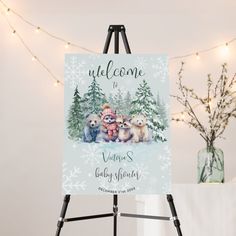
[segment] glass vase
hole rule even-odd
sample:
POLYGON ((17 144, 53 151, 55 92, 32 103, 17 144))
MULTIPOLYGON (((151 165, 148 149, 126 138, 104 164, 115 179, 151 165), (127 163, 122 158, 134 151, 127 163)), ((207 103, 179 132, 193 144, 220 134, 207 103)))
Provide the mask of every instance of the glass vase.
POLYGON ((198 152, 198 183, 224 183, 224 155, 222 150, 213 146, 207 146, 207 147, 203 149, 198 152))

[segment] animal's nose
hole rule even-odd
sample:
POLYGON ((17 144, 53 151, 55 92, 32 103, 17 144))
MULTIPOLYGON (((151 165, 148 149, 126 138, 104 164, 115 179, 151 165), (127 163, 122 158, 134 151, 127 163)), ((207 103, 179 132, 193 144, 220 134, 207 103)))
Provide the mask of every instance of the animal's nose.
POLYGON ((143 123, 139 122, 139 126, 140 125, 143 123))
POLYGON ((94 124, 91 125, 94 126, 94 124))

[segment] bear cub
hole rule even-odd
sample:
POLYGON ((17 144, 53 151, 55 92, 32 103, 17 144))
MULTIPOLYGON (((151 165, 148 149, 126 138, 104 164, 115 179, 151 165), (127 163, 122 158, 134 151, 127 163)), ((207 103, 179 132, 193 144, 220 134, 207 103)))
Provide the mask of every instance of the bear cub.
POLYGON ((132 142, 138 143, 139 142, 148 142, 149 140, 149 133, 147 125, 147 119, 145 115, 141 114, 136 114, 138 115, 133 115, 131 121, 132 126, 131 128, 132 138, 132 142))
POLYGON ((86 118, 86 123, 84 129, 84 133, 83 138, 84 142, 98 142, 100 131, 101 120, 99 116, 96 114, 89 114, 86 118))

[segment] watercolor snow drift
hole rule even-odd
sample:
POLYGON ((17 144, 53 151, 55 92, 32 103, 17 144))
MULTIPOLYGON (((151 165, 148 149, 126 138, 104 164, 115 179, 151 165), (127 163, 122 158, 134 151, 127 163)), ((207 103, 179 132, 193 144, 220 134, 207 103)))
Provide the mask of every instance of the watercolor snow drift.
POLYGON ((169 146, 169 119, 168 115, 169 105, 168 60, 166 56, 162 55, 101 55, 65 54, 65 69, 64 140, 63 187, 63 194, 162 194, 170 192, 170 166, 171 160, 169 146))

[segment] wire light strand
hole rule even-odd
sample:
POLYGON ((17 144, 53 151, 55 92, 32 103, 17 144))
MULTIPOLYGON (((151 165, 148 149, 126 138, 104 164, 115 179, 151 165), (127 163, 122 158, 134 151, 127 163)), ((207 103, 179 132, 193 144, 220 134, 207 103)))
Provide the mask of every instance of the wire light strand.
POLYGON ((20 14, 16 11, 8 6, 4 1, 0 0, 0 1, 2 4, 8 11, 13 13, 14 14, 24 22, 37 30, 44 33, 50 37, 51 37, 57 40, 62 42, 67 45, 68 44, 72 46, 88 52, 91 53, 99 53, 95 51, 82 46, 72 42, 64 39, 61 37, 57 36, 45 29, 40 26, 33 23, 27 19, 22 15, 20 14))
MULTIPOLYGON (((39 30, 49 36, 57 40, 62 42, 66 45, 71 45, 69 46, 75 47, 81 49, 90 53, 99 53, 99 52, 92 50, 78 44, 74 43, 69 40, 64 39, 63 37, 57 36, 45 29, 33 23, 27 19, 22 15, 15 10, 11 8, 2 0, 0 0, 0 1, 2 4, 8 11, 13 13, 14 14, 24 22, 37 30, 39 30)), ((228 46, 236 41, 236 37, 235 37, 224 43, 218 44, 214 46, 204 49, 199 50, 185 54, 182 55, 172 56, 168 59, 171 61, 172 61, 180 59, 184 59, 189 57, 196 56, 197 53, 197 58, 200 59, 200 55, 211 51, 226 45, 228 46)))
POLYGON ((5 20, 9 27, 12 31, 13 34, 16 35, 21 43, 31 56, 32 57, 32 61, 37 61, 50 75, 54 81, 55 83, 63 85, 63 82, 58 79, 55 75, 45 64, 40 58, 35 55, 35 54, 31 49, 26 43, 23 38, 10 22, 4 13, 1 10, 1 14, 5 20))
MULTIPOLYGON (((47 30, 33 23, 27 19, 22 15, 15 10, 11 8, 2 0, 0 0, 0 2, 4 7, 6 10, 7 14, 12 13, 18 17, 21 20, 30 26, 34 28, 36 32, 42 32, 52 38, 64 43, 66 49, 70 46, 83 50, 90 53, 99 53, 99 52, 92 50, 78 44, 74 43, 69 40, 67 40, 62 37, 55 35, 47 30)), ((54 85, 58 87, 59 84, 64 85, 64 83, 58 79, 52 71, 42 61, 42 60, 37 57, 31 49, 26 43, 23 38, 15 28, 10 22, 6 15, 1 11, 1 15, 5 18, 5 20, 10 28, 11 28, 13 34, 17 36, 21 43, 31 56, 32 57, 32 61, 37 61, 51 76, 54 81, 54 85)), ((168 59, 171 61, 182 59, 185 59, 194 56, 198 59, 200 59, 200 55, 214 50, 224 46, 228 47, 228 46, 236 41, 236 37, 235 37, 224 43, 220 44, 204 49, 199 50, 185 54, 171 57, 168 59)), ((172 116, 181 115, 185 114, 185 110, 180 112, 176 112, 171 114, 172 116)), ((193 107, 195 108, 201 105, 202 104, 197 104, 193 107)))

